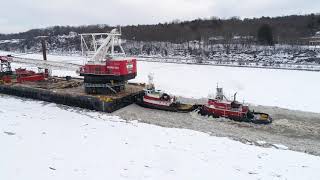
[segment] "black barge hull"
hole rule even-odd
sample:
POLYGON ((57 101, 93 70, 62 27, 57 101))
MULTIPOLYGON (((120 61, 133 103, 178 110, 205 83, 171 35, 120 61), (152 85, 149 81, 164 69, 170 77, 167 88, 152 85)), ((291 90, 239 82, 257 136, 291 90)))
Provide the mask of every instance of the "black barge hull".
POLYGON ((143 93, 142 86, 141 88, 137 87, 126 90, 129 92, 127 92, 112 96, 96 95, 88 95, 84 93, 83 86, 61 89, 44 89, 33 86, 14 84, 0 84, 0 93, 10 95, 27 98, 60 104, 82 108, 110 113, 129 105, 135 102, 136 98, 143 93))

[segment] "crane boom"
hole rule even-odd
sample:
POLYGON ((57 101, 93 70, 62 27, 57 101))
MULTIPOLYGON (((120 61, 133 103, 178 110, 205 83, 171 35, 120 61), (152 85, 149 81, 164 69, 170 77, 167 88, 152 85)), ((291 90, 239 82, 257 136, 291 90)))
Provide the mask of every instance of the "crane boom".
POLYGON ((116 29, 113 29, 108 36, 103 42, 102 44, 97 50, 93 56, 92 59, 94 62, 101 61, 105 60, 105 57, 111 44, 110 43, 113 39, 112 33, 113 35, 116 31, 116 29))
POLYGON ((107 58, 108 60, 108 57, 112 57, 120 55, 121 57, 125 56, 125 53, 121 45, 121 38, 120 40, 121 33, 117 33, 117 29, 113 29, 110 33, 90 33, 80 34, 81 38, 81 43, 82 55, 90 56, 93 52, 93 56, 89 58, 90 63, 95 64, 104 63, 107 58), (91 41, 86 41, 86 37, 91 37, 91 41), (115 46, 121 48, 117 51, 115 51, 115 46), (103 37, 103 36, 107 36, 108 37, 104 38, 103 37))
POLYGON ((81 66, 81 65, 70 63, 54 61, 46 61, 37 59, 27 58, 18 57, 12 56, 0 56, 0 60, 5 60, 9 62, 29 65, 46 69, 66 70, 79 70, 81 66))

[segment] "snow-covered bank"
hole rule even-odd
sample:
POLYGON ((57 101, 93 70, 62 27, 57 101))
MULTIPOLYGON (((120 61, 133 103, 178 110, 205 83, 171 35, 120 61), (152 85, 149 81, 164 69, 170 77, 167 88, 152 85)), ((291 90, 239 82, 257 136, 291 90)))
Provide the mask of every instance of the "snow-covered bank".
POLYGON ((127 123, 116 116, 110 116, 106 114, 88 111, 35 101, 27 101, 6 96, 0 96, 0 141, 2 145, 0 156, 0 179, 278 179, 320 179, 320 157, 286 150, 280 150, 246 145, 226 138, 213 137, 196 131, 177 129, 170 129, 134 122, 127 123))
POLYGON ((320 65, 318 64, 304 63, 306 64, 296 63, 286 63, 288 62, 282 63, 273 64, 271 63, 269 64, 265 62, 256 62, 248 61, 242 62, 242 57, 238 57, 239 61, 229 60, 224 60, 222 61, 220 57, 218 57, 214 60, 199 60, 195 58, 175 57, 168 57, 138 56, 138 57, 140 61, 155 62, 173 63, 178 64, 188 64, 209 65, 216 66, 237 67, 255 68, 266 69, 274 69, 291 70, 310 71, 314 71, 319 72, 320 70, 320 65))

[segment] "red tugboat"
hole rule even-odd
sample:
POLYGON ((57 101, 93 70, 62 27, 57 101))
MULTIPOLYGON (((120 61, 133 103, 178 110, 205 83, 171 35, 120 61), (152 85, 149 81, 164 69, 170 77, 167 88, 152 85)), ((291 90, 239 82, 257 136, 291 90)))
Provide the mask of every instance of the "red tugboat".
POLYGON ((137 73, 136 59, 132 58, 125 57, 124 49, 122 48, 120 39, 121 33, 118 33, 116 29, 114 29, 109 33, 101 33, 81 34, 81 38, 82 52, 89 51, 85 38, 87 36, 91 37, 107 35, 107 37, 101 42, 97 42, 94 37, 92 42, 94 49, 92 58, 83 66, 80 69, 80 75, 84 77, 84 84, 86 93, 93 94, 115 94, 119 92, 125 88, 125 82, 136 77, 137 73))
POLYGON ((156 90, 153 83, 153 77, 151 74, 147 77, 149 78, 149 83, 146 87, 145 92, 143 96, 138 98, 136 103, 141 106, 154 109, 177 112, 190 112, 196 109, 196 106, 193 105, 180 103, 175 96, 171 96, 168 94, 160 90, 156 90))
POLYGON ((224 96, 222 88, 217 87, 216 91, 216 96, 213 100, 209 98, 207 104, 203 105, 199 110, 199 114, 203 115, 207 115, 211 116, 215 118, 223 117, 237 121, 254 122, 252 123, 261 124, 267 124, 272 122, 272 118, 267 114, 258 112, 250 111, 248 106, 242 104, 237 101, 236 100, 236 92, 232 101, 229 100, 224 96))

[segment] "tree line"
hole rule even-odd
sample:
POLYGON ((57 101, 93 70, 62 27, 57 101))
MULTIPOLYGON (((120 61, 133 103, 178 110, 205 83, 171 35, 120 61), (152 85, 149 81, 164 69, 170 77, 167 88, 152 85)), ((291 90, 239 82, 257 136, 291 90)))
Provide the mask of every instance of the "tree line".
MULTIPOLYGON (((215 17, 208 19, 198 19, 190 21, 181 21, 177 20, 169 23, 162 23, 151 25, 132 25, 122 27, 123 38, 128 40, 141 41, 163 41, 175 43, 180 43, 193 40, 208 40, 212 37, 223 37, 226 41, 234 36, 251 37, 262 44, 285 43, 295 43, 301 38, 311 36, 316 32, 320 30, 320 14, 309 14, 307 15, 296 15, 273 17, 250 18, 241 19, 237 17, 233 17, 228 19, 223 19, 215 17)), ((41 29, 33 29, 25 32, 8 34, 0 34, 0 40, 13 39, 23 39, 32 41, 33 38, 39 36, 47 36, 51 37, 61 35, 69 34, 69 32, 83 33, 96 32, 109 32, 113 27, 106 25, 88 25, 86 26, 57 26, 41 29)))

